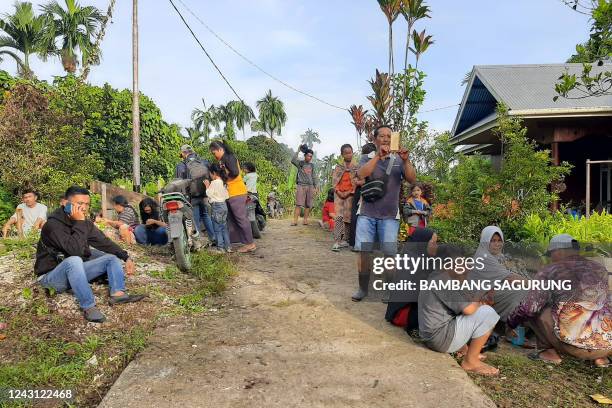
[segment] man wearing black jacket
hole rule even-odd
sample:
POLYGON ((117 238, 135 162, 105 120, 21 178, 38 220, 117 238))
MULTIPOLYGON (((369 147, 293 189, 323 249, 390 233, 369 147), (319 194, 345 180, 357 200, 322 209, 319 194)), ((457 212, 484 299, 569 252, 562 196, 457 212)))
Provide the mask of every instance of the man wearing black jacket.
POLYGON ((130 295, 125 292, 124 273, 120 259, 125 261, 125 272, 130 276, 134 271, 134 264, 127 253, 103 234, 87 216, 90 203, 90 192, 84 188, 73 186, 68 189, 65 195, 67 203, 51 213, 41 232, 41 237, 38 243, 34 269, 38 277, 38 281, 43 287, 52 288, 59 294, 71 288, 83 311, 86 320, 98 323, 105 321, 105 317, 95 306, 95 300, 89 282, 103 275, 107 274, 110 290, 110 305, 140 301, 145 296, 139 295, 130 295), (103 252, 103 256, 92 256, 91 247, 103 252))

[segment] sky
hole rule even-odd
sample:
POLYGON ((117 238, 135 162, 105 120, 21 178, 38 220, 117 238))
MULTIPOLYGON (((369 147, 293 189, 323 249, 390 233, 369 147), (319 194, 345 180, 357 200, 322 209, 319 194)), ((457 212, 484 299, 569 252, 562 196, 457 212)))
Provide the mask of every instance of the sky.
MULTIPOLYGON (((353 104, 369 106, 366 96, 372 93, 368 81, 377 69, 388 70, 388 24, 376 0, 234 0, 230 2, 213 0, 181 0, 201 19, 237 50, 272 74, 295 87, 341 107, 348 107, 353 104)), ((421 58, 420 67, 427 75, 424 86, 427 93, 422 111, 459 104, 465 90, 459 83, 474 65, 550 63, 564 62, 574 51, 576 44, 589 38, 588 18, 571 10, 559 0, 428 0, 432 18, 419 21, 416 28, 433 35, 434 43, 421 58)), ((140 69, 140 90, 154 100, 161 109, 165 120, 183 126, 190 126, 190 116, 194 107, 201 107, 202 103, 219 105, 236 98, 186 29, 168 0, 140 0, 139 5, 140 69)), ((284 102, 288 120, 278 140, 297 148, 302 134, 308 127, 318 132, 323 143, 314 147, 320 157, 337 152, 343 143, 356 143, 356 134, 347 111, 330 107, 284 87, 245 62, 213 36, 175 0, 202 43, 243 100, 255 109, 255 104, 269 89, 284 102)), ((132 88, 131 29, 132 1, 119 0, 102 46, 102 63, 92 68, 88 81, 99 86, 107 82, 117 88, 132 88)), ((431 129, 441 131, 451 129, 458 107, 420 113, 420 119, 428 121, 431 129)), ((400 15, 393 27, 396 68, 403 64, 406 22, 400 15)), ((51 80, 53 75, 64 75, 59 59, 45 62, 35 60, 32 65, 38 78, 51 80)), ((81 0, 82 4, 92 4, 106 12, 109 0, 81 0)), ((0 14, 12 11, 12 0, 0 0, 0 14)), ((0 68, 15 73, 15 65, 7 58, 0 68)), ((33 0, 36 7, 46 1, 33 0)))

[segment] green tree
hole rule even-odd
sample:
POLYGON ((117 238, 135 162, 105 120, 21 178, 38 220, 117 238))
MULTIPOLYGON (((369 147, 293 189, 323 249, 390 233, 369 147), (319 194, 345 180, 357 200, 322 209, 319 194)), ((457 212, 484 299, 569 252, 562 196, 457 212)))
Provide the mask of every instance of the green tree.
POLYGON ((76 115, 64 106, 56 106, 52 104, 44 87, 19 82, 12 88, 0 111, 0 144, 10 147, 10 153, 3 156, 3 164, 0 168, 0 183, 9 190, 20 191, 27 187, 34 187, 40 192, 43 199, 55 201, 68 186, 75 184, 87 185, 102 168, 102 163, 96 154, 88 151, 83 134, 83 116, 76 115))
POLYGON ((203 109, 195 108, 192 112, 191 118, 194 124, 194 128, 202 133, 203 140, 207 141, 211 138, 211 134, 213 130, 219 131, 220 127, 219 116, 217 112, 217 108, 213 105, 207 108, 205 103, 202 98, 203 109))
POLYGON ((321 142, 318 132, 315 131, 309 128, 300 136, 302 144, 306 144, 309 148, 313 148, 314 144, 320 144, 321 142))
POLYGON ((5 35, 0 36, 0 48, 9 49, 3 53, 13 57, 17 56, 13 50, 23 54, 23 59, 22 63, 18 63, 18 70, 19 74, 25 77, 29 77, 33 76, 30 66, 30 56, 36 54, 40 56, 44 61, 50 53, 49 43, 45 41, 45 36, 46 18, 43 16, 36 16, 31 3, 27 2, 17 2, 13 5, 15 10, 13 14, 4 14, 0 20, 0 29, 5 35))
POLYGON ((272 94, 270 89, 263 98, 257 101, 256 105, 259 112, 258 120, 251 124, 251 129, 254 131, 264 131, 269 135, 271 139, 274 139, 274 134, 281 135, 281 131, 287 120, 287 116, 285 111, 283 102, 272 94))
POLYGON ((58 39, 61 45, 57 48, 64 70, 69 73, 74 73, 79 62, 78 53, 81 53, 81 60, 84 64, 95 51, 95 47, 94 38, 97 27, 104 21, 104 17, 100 10, 93 6, 81 6, 77 0, 64 0, 64 8, 56 0, 42 7, 48 22, 46 26, 45 35, 48 41, 55 46, 55 44, 58 39))
POLYGON ((555 87, 557 95, 552 98, 556 101, 559 97, 570 99, 580 99, 595 96, 612 95, 612 70, 599 70, 593 71, 593 65, 602 66, 604 61, 612 59, 612 3, 608 0, 587 0, 586 4, 581 1, 575 0, 571 2, 564 1, 576 11, 590 15, 591 27, 591 33, 589 38, 585 43, 576 45, 576 54, 572 55, 568 61, 572 63, 583 63, 583 71, 578 75, 567 72, 562 73, 555 87))
POLYGON ((243 138, 246 138, 244 131, 245 126, 251 122, 255 117, 253 110, 242 100, 238 101, 233 100, 233 101, 228 102, 227 107, 235 124, 238 129, 242 130, 243 134, 243 138))

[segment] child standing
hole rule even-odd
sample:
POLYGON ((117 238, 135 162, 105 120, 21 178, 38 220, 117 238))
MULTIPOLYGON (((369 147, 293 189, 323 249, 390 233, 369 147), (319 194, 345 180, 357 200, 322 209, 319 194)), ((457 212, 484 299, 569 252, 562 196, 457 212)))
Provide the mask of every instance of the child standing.
POLYGON ((211 218, 213 223, 214 231, 217 242, 217 247, 220 252, 232 252, 227 222, 228 208, 226 202, 229 197, 228 191, 225 186, 223 177, 225 173, 218 164, 211 164, 209 168, 212 181, 205 180, 207 195, 212 208, 211 218))
POLYGON ((255 165, 249 162, 245 162, 242 166, 244 170, 243 182, 245 182, 248 192, 253 194, 258 195, 257 187, 257 183, 258 175, 257 176, 255 165))
POLYGON ((404 206, 403 210, 405 221, 408 227, 408 234, 410 237, 416 228, 427 228, 428 219, 431 213, 431 207, 428 201, 422 197, 423 192, 421 186, 418 184, 413 184, 410 191, 411 194, 404 206))

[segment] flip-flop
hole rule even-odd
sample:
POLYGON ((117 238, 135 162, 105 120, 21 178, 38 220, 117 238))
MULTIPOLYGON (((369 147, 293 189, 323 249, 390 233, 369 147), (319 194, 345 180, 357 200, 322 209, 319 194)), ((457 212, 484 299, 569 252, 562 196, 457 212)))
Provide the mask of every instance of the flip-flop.
POLYGON ((291 223, 290 226, 297 226, 297 223, 291 223))
POLYGON ((540 352, 535 352, 528 354, 528 358, 534 361, 543 361, 543 362, 552 364, 556 365, 560 365, 563 361, 554 361, 545 359, 540 356, 540 354, 544 351, 538 351, 540 352))

